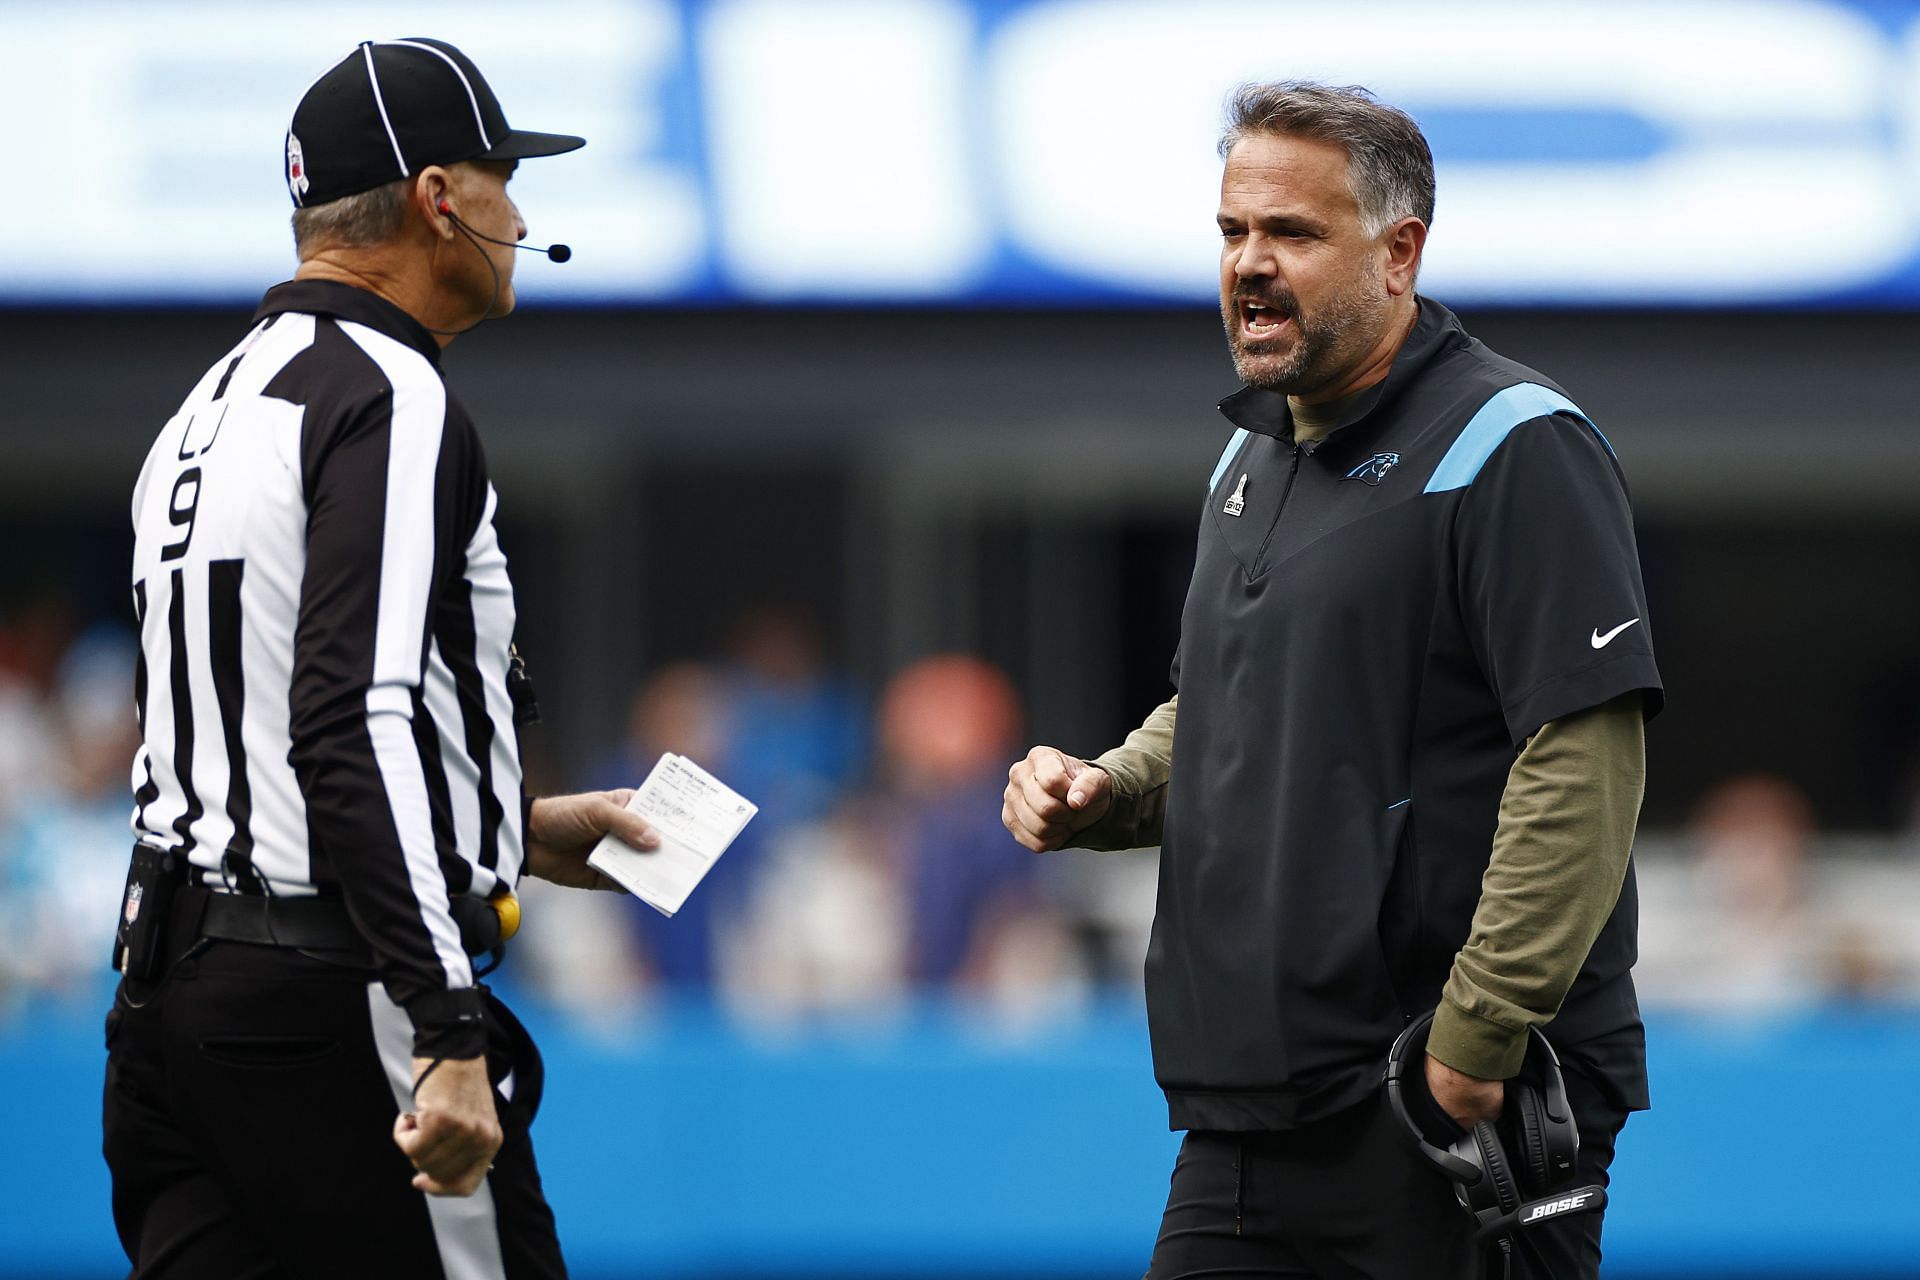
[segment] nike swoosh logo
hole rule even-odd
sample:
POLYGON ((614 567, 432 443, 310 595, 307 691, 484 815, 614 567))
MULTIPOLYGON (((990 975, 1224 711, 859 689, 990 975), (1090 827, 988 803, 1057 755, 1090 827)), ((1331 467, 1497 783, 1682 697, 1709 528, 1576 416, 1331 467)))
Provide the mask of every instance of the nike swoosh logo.
POLYGON ((1596 628, 1593 632, 1591 638, 1591 646, 1596 650, 1606 647, 1610 642, 1631 626, 1640 621, 1638 616, 1608 631, 1604 635, 1596 628))

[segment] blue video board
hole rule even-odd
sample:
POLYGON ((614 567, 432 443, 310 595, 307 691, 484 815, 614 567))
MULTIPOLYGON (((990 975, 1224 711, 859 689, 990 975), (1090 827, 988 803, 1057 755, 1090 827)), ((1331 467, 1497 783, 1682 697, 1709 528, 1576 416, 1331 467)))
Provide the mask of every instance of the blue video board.
POLYGON ((363 39, 434 33, 462 45, 486 71, 516 124, 588 135, 584 152, 524 166, 514 186, 535 240, 572 243, 573 264, 522 263, 520 292, 530 303, 1027 305, 1206 304, 1215 289, 1216 137, 1226 92, 1246 79, 1306 78, 1365 85, 1417 115, 1436 149, 1440 197, 1422 284, 1453 302, 1514 305, 1920 306, 1920 0, 1609 0, 1603 3, 1383 3, 1361 6, 1100 0, 553 0, 530 23, 521 4, 408 2, 295 7, 201 0, 137 4, 0 0, 0 41, 14 70, 0 82, 0 111, 23 127, 9 159, 9 236, 0 249, 0 301, 222 301, 250 297, 293 266, 281 162, 287 118, 307 82, 363 39))

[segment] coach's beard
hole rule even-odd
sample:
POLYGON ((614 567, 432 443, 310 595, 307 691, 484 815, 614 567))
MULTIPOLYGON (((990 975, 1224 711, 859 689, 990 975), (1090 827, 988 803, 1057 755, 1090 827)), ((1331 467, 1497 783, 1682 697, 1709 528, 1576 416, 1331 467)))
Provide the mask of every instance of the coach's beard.
POLYGON ((1363 280, 1315 313, 1304 312, 1290 292, 1239 291, 1221 308, 1237 377, 1250 386, 1288 395, 1310 395, 1336 380, 1351 362, 1371 347, 1391 301, 1382 289, 1375 295, 1363 280), (1261 344, 1249 344, 1243 336, 1239 309, 1244 302, 1260 303, 1287 317, 1294 331, 1292 347, 1283 351, 1269 351, 1261 344))

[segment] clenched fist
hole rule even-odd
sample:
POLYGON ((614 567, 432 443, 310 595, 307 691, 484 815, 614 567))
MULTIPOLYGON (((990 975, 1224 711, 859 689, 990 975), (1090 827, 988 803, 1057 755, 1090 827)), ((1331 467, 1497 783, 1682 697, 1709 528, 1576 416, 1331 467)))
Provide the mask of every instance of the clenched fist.
POLYGON ((1003 803, 1003 823, 1018 842, 1037 853, 1063 848, 1072 836, 1096 824, 1107 814, 1112 802, 1112 779, 1103 769, 1048 746, 1035 746, 1025 759, 1012 765, 1003 803))
POLYGON ((448 1059, 432 1070, 429 1059, 414 1058, 416 1086, 415 1110, 398 1115, 394 1128, 394 1141, 417 1170, 412 1186, 431 1195, 464 1197, 473 1194, 484 1180, 503 1138, 484 1056, 470 1059, 448 1059))

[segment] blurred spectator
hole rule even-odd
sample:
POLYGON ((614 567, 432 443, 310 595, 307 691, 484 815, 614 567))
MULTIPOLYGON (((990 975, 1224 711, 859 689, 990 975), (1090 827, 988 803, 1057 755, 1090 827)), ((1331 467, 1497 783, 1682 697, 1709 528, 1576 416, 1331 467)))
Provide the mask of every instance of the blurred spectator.
POLYGON ((736 729, 741 719, 718 672, 697 663, 681 663, 662 668, 643 684, 630 702, 627 739, 614 755, 596 771, 591 785, 606 789, 640 786, 661 755, 670 751, 687 756, 762 806, 762 814, 748 827, 671 920, 635 898, 607 899, 619 906, 623 929, 631 936, 621 944, 633 956, 643 980, 678 988, 708 988, 716 981, 721 931, 742 913, 747 891, 761 858, 766 805, 752 791, 736 782, 736 729))
POLYGON ((1071 934, 1060 914, 1036 892, 1036 858, 1013 842, 999 821, 1006 766, 1021 740, 1023 712, 1011 682, 996 669, 969 655, 944 655, 924 659, 898 674, 885 692, 878 717, 884 776, 894 820, 892 833, 911 926, 910 975, 918 984, 966 986, 1004 1007, 1047 1004, 1078 985, 1071 934))
POLYGON ((593 778, 597 787, 637 786, 664 752, 677 752, 701 764, 758 805, 760 812, 671 921, 641 903, 630 903, 631 926, 647 978, 677 989, 705 989, 717 983, 726 955, 743 952, 726 941, 740 930, 754 886, 772 849, 791 836, 805 847, 818 838, 815 825, 831 816, 863 760, 865 737, 859 701, 843 681, 825 671, 816 630, 800 613, 787 607, 765 606, 744 613, 731 630, 728 663, 719 670, 691 662, 669 666, 648 679, 632 700, 626 742, 593 778))
POLYGON ((750 927, 740 935, 737 999, 747 1008, 789 1013, 844 1011, 886 1003, 911 985, 963 989, 981 996, 1001 1011, 1020 1015, 1046 1011, 1080 990, 1070 930, 1037 892, 1034 859, 1008 838, 998 819, 1006 761, 1019 738, 1023 712, 1007 677, 971 656, 943 655, 916 662, 888 684, 877 717, 880 749, 877 789, 817 823, 791 828, 781 837, 755 895, 750 927))
POLYGON ((882 769, 893 816, 895 841, 913 924, 910 970, 916 982, 951 983, 970 969, 977 937, 994 926, 995 917, 1014 914, 1029 900, 1034 858, 1009 840, 998 819, 1004 762, 1018 737, 1022 717, 1016 694, 1004 676, 975 658, 951 655, 926 658, 902 671, 885 690, 878 716, 882 769))
POLYGON ((903 997, 908 941, 906 912, 882 814, 870 801, 851 800, 825 819, 792 827, 777 840, 754 887, 746 926, 729 935, 726 998, 743 1013, 781 1017, 870 1012, 893 1006, 903 997))
MULTIPOLYGON (((580 1018, 616 1022, 637 1007, 647 987, 659 984, 705 986, 711 981, 714 965, 713 885, 729 878, 731 852, 670 921, 636 898, 611 892, 587 894, 543 891, 543 885, 522 881, 525 930, 516 944, 515 977, 531 984, 539 995, 580 1018)), ((704 667, 689 663, 666 667, 653 675, 629 700, 627 736, 590 774, 588 786, 598 789, 637 788, 663 753, 674 750, 724 775, 731 726, 716 674, 704 667)))
POLYGON ((1896 976, 1893 958, 1861 923, 1849 919, 1821 894, 1808 858, 1815 829, 1813 810, 1801 790, 1782 778, 1750 774, 1726 781, 1708 793, 1696 808, 1688 831, 1692 861, 1675 876, 1656 866, 1645 879, 1638 981, 1647 1002, 1747 1012, 1768 1012, 1806 1006, 1828 997, 1858 998, 1890 993, 1896 976))
POLYGON ((0 628, 0 672, 26 682, 36 695, 54 694, 64 657, 78 630, 71 602, 59 590, 42 590, 14 608, 0 628))
MULTIPOLYGON (((833 810, 866 763, 867 744, 862 703, 844 680, 825 669, 817 627, 799 610, 784 605, 768 605, 745 611, 731 629, 728 664, 723 677, 731 727, 727 782, 760 805, 762 830, 823 818, 833 810)), ((694 752, 680 746, 681 753, 700 759, 694 752)))
POLYGON ((0 831, 14 818, 21 800, 50 785, 50 762, 47 749, 56 732, 33 687, 17 673, 0 666, 0 831))
POLYGON ((103 628, 86 634, 56 663, 49 709, 29 742, 43 769, 41 780, 16 798, 11 821, 0 829, 0 933, 9 943, 0 953, 0 981, 16 999, 34 991, 91 996, 106 976, 116 903, 124 876, 129 845, 130 769, 139 740, 132 698, 136 650, 132 638, 117 629, 103 628))
POLYGON ((580 1022, 617 1026, 629 1020, 643 1005, 647 992, 645 966, 636 952, 629 923, 634 899, 612 892, 580 893, 526 876, 517 891, 522 907, 523 927, 511 945, 511 955, 499 978, 537 1001, 564 1012, 580 1022))
POLYGON ((56 740, 57 728, 46 710, 63 654, 73 632, 72 611, 64 598, 45 593, 10 611, 0 622, 0 828, 9 821, 22 799, 54 783, 55 760, 48 747, 56 740))
MULTIPOLYGON (((529 878, 520 885, 524 922, 507 979, 527 983, 534 995, 585 1021, 618 1023, 635 1011, 659 970, 649 951, 660 940, 642 935, 655 912, 625 894, 552 892, 529 878)), ((629 734, 605 760, 591 770, 587 785, 598 790, 638 786, 660 752, 648 750, 662 723, 701 723, 698 673, 690 668, 683 672, 670 669, 633 697, 629 707, 629 734)))
POLYGON ((612 755, 595 770, 594 786, 608 789, 639 786, 663 752, 677 752, 716 772, 731 763, 734 716, 726 702, 719 676, 709 668, 696 663, 679 663, 658 670, 635 691, 628 704, 627 735, 612 755))

